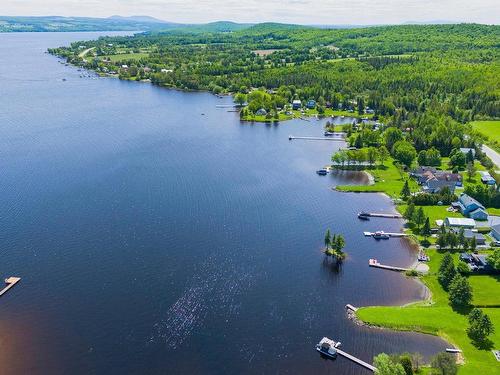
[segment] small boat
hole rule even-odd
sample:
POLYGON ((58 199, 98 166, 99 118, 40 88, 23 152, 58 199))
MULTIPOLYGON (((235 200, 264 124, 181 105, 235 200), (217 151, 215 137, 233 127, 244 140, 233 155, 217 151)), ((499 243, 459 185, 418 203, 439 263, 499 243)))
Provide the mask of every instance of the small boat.
POLYGON ((417 260, 421 262, 426 262, 430 261, 430 257, 424 253, 419 253, 417 260))
POLYGON ((319 175, 323 176, 328 174, 328 173, 327 169, 323 169, 325 168, 318 170, 315 172, 319 175))
POLYGON ((389 239, 390 237, 389 235, 382 231, 378 231, 372 234, 373 238, 378 239, 389 239))
POLYGON ((361 213, 358 213, 358 219, 362 220, 366 220, 366 221, 370 220, 369 215, 369 214, 363 212, 359 212, 361 213))
POLYGON ((324 136, 328 137, 333 136, 334 136, 334 133, 333 132, 325 131, 324 134, 324 136))
POLYGON ((332 358, 336 358, 337 355, 336 344, 334 341, 326 337, 324 337, 316 346, 316 350, 321 354, 327 357, 332 358))

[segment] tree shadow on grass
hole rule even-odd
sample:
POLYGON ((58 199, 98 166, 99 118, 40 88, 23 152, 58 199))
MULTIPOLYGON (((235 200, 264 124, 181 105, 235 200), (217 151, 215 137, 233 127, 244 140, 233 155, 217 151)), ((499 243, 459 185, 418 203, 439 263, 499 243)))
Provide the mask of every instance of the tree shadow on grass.
POLYGON ((481 341, 471 340, 471 343, 479 350, 484 350, 489 351, 493 349, 494 347, 494 342, 491 340, 487 338, 481 341))

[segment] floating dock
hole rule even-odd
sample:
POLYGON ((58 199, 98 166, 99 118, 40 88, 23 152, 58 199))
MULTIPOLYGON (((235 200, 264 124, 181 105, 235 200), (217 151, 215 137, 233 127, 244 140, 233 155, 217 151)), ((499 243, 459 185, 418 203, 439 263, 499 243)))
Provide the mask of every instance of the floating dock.
POLYGON ((7 285, 4 289, 0 291, 0 296, 1 296, 7 292, 9 290, 17 283, 22 279, 18 277, 10 277, 4 280, 7 285))
MULTIPOLYGON (((388 235, 390 237, 404 237, 408 235, 405 233, 398 233, 384 232, 384 234, 388 235)), ((375 232, 363 232, 364 236, 370 237, 375 235, 375 232)))
POLYGON ((350 304, 348 304, 344 307, 348 310, 352 310, 351 311, 355 312, 359 309, 354 306, 350 304))
POLYGON ((384 269, 399 272, 405 272, 411 270, 407 268, 393 266, 380 264, 377 259, 370 259, 369 262, 369 266, 372 267, 384 269))
POLYGON ((338 137, 321 137, 303 136, 301 137, 289 136, 289 140, 293 140, 297 139, 304 140, 314 140, 331 141, 335 141, 339 142, 340 141, 344 142, 345 140, 344 138, 338 137))

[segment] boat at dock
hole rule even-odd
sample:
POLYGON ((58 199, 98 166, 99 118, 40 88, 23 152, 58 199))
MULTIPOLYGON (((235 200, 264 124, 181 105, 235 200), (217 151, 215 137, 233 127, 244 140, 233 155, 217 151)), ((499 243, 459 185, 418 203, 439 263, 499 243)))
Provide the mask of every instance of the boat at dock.
POLYGON ((325 131, 324 134, 324 136, 334 136, 334 133, 333 132, 325 131))
POLYGON ((341 344, 336 342, 326 337, 323 337, 320 342, 316 345, 316 350, 321 354, 330 358, 336 358, 337 354, 337 347, 341 344))
POLYGON ((365 212, 362 212, 358 213, 358 219, 363 220, 370 220, 370 214, 369 214, 365 212))
POLYGON ((372 237, 375 239, 389 239, 390 236, 386 233, 383 231, 378 231, 374 233, 373 232, 372 237))
POLYGON ((319 170, 318 170, 315 172, 319 175, 322 175, 323 176, 328 174, 328 170, 324 168, 319 170))

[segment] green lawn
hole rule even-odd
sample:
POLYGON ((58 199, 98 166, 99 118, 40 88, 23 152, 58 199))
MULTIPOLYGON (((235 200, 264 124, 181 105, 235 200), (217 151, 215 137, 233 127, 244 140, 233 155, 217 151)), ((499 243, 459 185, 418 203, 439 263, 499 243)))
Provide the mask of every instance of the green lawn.
MULTIPOLYGON (((451 343, 458 346, 463 352, 465 359, 465 365, 460 367, 459 374, 463 375, 468 374, 472 375, 479 374, 500 374, 500 367, 489 349, 480 350, 473 345, 466 334, 467 320, 467 315, 454 311, 448 304, 447 293, 442 289, 437 280, 436 272, 443 255, 435 250, 427 250, 432 259, 429 263, 432 272, 422 278, 432 293, 432 301, 421 302, 403 307, 368 307, 358 310, 358 318, 370 324, 402 330, 408 330, 432 334, 441 336, 451 343)), ((474 303, 494 305, 500 304, 500 297, 497 279, 487 276, 470 276, 470 280, 474 290, 474 303)), ((490 337, 495 348, 500 347, 500 308, 484 308, 483 311, 489 315, 496 328, 495 334, 490 337)), ((459 255, 454 253, 455 260, 459 255)))
MULTIPOLYGON (((496 275, 478 275, 476 276, 470 276, 469 281, 474 291, 474 295, 473 304, 478 306, 493 307, 500 307, 500 276, 496 275)), ((498 326, 497 329, 500 329, 498 326)))
MULTIPOLYGON (((444 205, 442 206, 422 206, 426 217, 429 217, 431 227, 436 227, 435 220, 443 220, 447 217, 463 217, 461 213, 457 212, 447 212, 448 205, 444 205)), ((398 205, 397 208, 399 212, 403 214, 406 211, 407 205, 398 205)))
POLYGON ((375 178, 375 185, 340 185, 336 187, 339 191, 356 192, 382 192, 387 194, 392 197, 399 197, 406 178, 409 181, 412 191, 416 191, 418 187, 416 183, 413 179, 408 179, 406 172, 401 172, 394 164, 394 160, 391 158, 386 161, 384 167, 377 167, 377 169, 366 170, 375 178))
POLYGON ((496 121, 475 121, 470 123, 474 129, 486 136, 490 140, 496 142, 500 144, 500 121, 496 121))

